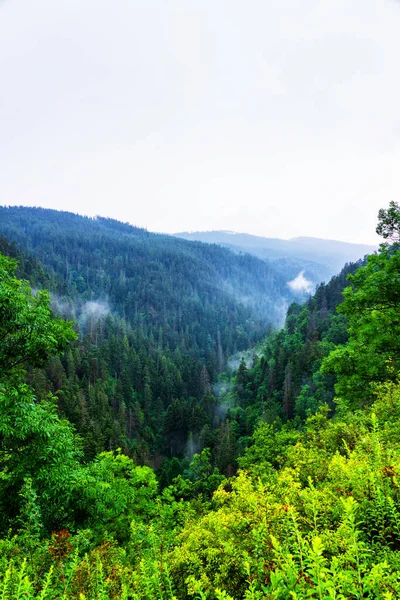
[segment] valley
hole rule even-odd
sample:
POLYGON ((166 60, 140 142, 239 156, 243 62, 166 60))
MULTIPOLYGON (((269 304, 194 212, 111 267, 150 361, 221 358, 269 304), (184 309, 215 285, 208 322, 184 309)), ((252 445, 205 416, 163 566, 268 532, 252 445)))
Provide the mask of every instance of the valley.
MULTIPOLYGON (((294 285, 291 272, 278 269, 280 263, 200 242, 153 234, 125 223, 47 210, 0 207, 0 382, 1 540, 4 571, 0 573, 0 590, 4 598, 55 598, 140 600, 286 598, 288 590, 300 598, 315 597, 333 588, 349 598, 355 588, 376 598, 399 585, 396 573, 397 516, 398 506, 396 475, 400 462, 398 432, 400 348, 398 342, 398 241, 381 245, 378 252, 347 265, 327 282, 318 284, 313 295, 294 285), (322 579, 313 579, 322 555, 328 566, 322 579), (356 562, 357 553, 372 546, 377 550, 356 562), (370 521, 379 509, 383 522, 370 521), (328 550, 328 541, 335 543, 335 554, 328 550), (375 481, 372 491, 363 480, 375 481), (306 563, 295 553, 300 547, 306 563)), ((399 207, 393 203, 386 212, 382 208, 378 229, 386 239, 396 235, 399 207)), ((303 269, 294 279, 306 281, 303 269)))

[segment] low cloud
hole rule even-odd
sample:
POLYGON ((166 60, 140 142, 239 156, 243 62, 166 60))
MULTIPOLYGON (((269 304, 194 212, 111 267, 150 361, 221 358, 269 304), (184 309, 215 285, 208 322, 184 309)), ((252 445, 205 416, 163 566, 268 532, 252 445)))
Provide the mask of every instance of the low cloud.
POLYGON ((52 309, 65 319, 76 319, 76 307, 72 299, 66 298, 62 298, 54 294, 51 294, 51 303, 52 309))
POLYGON ((256 348, 252 348, 252 349, 242 352, 236 354, 229 359, 227 367, 229 371, 237 371, 242 360, 244 359, 247 368, 251 368, 253 365, 254 359, 260 357, 260 352, 256 348))
POLYGON ((80 308, 78 322, 80 332, 84 335, 88 330, 92 330, 93 326, 100 321, 102 321, 110 312, 110 308, 107 302, 103 301, 88 301, 80 308))
POLYGON ((100 319, 106 317, 110 313, 110 309, 109 305, 105 302, 101 301, 88 301, 83 305, 82 310, 82 315, 89 317, 100 319))
POLYGON ((304 276, 305 271, 303 269, 297 276, 296 278, 289 282, 288 281, 288 286, 295 292, 301 292, 310 293, 313 291, 314 287, 313 283, 304 276))

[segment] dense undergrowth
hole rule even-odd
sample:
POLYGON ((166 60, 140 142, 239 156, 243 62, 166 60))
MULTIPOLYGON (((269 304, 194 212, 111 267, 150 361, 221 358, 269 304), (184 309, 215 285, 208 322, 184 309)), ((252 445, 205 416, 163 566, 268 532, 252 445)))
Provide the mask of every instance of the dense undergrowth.
MULTIPOLYGON (((92 528, 72 534, 63 529, 43 539, 35 494, 28 479, 21 493, 25 499, 19 531, 1 541, 2 598, 229 598, 398 598, 400 593, 399 559, 400 531, 399 490, 400 456, 400 386, 391 383, 379 392, 379 397, 370 409, 330 420, 323 410, 309 418, 303 432, 285 440, 280 431, 273 441, 281 446, 280 469, 273 468, 267 451, 253 474, 251 468, 222 484, 209 502, 203 495, 186 502, 175 498, 173 489, 168 489, 158 498, 154 487, 142 501, 146 503, 146 515, 137 507, 125 507, 126 526, 121 533, 124 538, 118 545, 115 534, 103 523, 100 540, 92 528)), ((264 424, 255 443, 262 449, 262 435, 272 435, 264 424)), ((95 500, 104 503, 103 489, 95 500)))
POLYGON ((56 399, 50 392, 38 400, 26 379, 26 368, 39 368, 53 355, 65 350, 74 337, 70 324, 52 316, 45 291, 32 296, 29 286, 13 276, 14 263, 0 257, 0 467, 1 536, 0 547, 0 599, 154 600, 217 599, 388 599, 400 598, 400 394, 399 371, 400 251, 397 246, 400 212, 394 202, 387 211, 381 211, 379 229, 394 244, 382 246, 378 254, 370 257, 351 277, 337 316, 320 290, 305 307, 291 307, 284 330, 268 340, 264 353, 250 369, 243 362, 227 393, 228 415, 237 442, 233 459, 240 469, 232 477, 216 468, 212 450, 205 448, 194 456, 188 468, 161 488, 152 468, 139 466, 122 451, 104 451, 90 460, 84 459, 83 444, 68 421, 59 416, 56 399))

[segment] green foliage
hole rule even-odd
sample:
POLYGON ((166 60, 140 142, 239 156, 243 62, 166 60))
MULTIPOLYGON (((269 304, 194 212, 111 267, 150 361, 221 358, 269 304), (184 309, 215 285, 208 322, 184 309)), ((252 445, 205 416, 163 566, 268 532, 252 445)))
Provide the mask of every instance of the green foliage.
POLYGON ((79 444, 68 422, 58 417, 54 400, 49 396, 39 403, 24 380, 24 363, 41 364, 54 352, 62 350, 75 336, 70 324, 51 316, 48 295, 44 292, 39 292, 34 297, 28 284, 13 277, 15 262, 0 256, 0 329, 2 340, 0 351, 0 455, 1 477, 0 500, 2 508, 0 526, 6 530, 11 522, 15 524, 29 489, 32 501, 36 501, 36 494, 40 489, 40 498, 37 502, 43 525, 48 528, 68 522, 68 508, 71 476, 77 467, 80 454, 79 444))
MULTIPOLYGON (((159 235, 109 219, 90 219, 69 213, 22 207, 0 207, 0 231, 18 245, 19 252, 12 244, 3 244, 4 251, 20 260, 35 286, 44 282, 55 292, 54 304, 64 316, 75 319, 81 340, 64 356, 51 358, 42 370, 29 368, 28 378, 39 399, 49 392, 57 395, 60 412, 72 423, 83 439, 85 459, 91 459, 99 452, 120 447, 140 464, 154 464, 164 457, 184 459, 189 445, 199 450, 212 445, 207 432, 219 426, 221 420, 207 398, 219 373, 224 370, 228 356, 246 349, 264 337, 272 323, 281 322, 281 305, 293 299, 293 295, 286 283, 290 274, 277 272, 272 264, 248 255, 237 255, 225 248, 159 235), (38 272, 37 258, 43 265, 44 278, 38 272)), ((233 471, 237 449, 229 447, 234 438, 224 435, 221 440, 214 439, 214 446, 220 445, 218 465, 220 469, 233 471)))
POLYGON ((69 504, 71 497, 71 480, 79 464, 80 451, 79 444, 68 422, 58 417, 54 402, 48 401, 37 403, 29 388, 24 384, 9 386, 0 383, 0 445, 1 487, 0 491, 2 527, 7 529, 7 519, 17 516, 21 501, 20 491, 26 486, 26 479, 30 479, 34 490, 41 493, 39 504, 44 526, 48 528, 60 527, 68 524, 69 504))
MULTIPOLYGON (((322 285, 304 306, 291 305, 284 329, 269 337, 263 354, 250 368, 242 361, 236 374, 221 376, 219 400, 211 393, 210 363, 181 352, 179 344, 173 349, 151 339, 152 331, 141 335, 122 319, 110 318, 89 324, 89 333, 58 356, 75 337, 70 325, 52 316, 46 292, 33 296, 27 283, 14 278, 14 263, 0 257, 0 329, 7 343, 0 347, 0 490, 1 516, 0 563, 0 600, 42 599, 105 600, 287 600, 394 599, 400 597, 400 395, 398 339, 399 248, 384 246, 352 275, 337 316, 334 311, 340 301, 350 267, 326 286, 322 285), (82 442, 67 419, 59 417, 59 410, 71 417, 85 433, 86 461, 82 451, 82 442), (159 484, 153 469, 136 464, 133 455, 143 464, 151 461, 151 451, 159 469, 159 484), (189 383, 194 372, 197 376, 192 396, 189 383), (335 381, 339 398, 333 401, 335 381)), ((222 363, 223 344, 217 332, 215 361, 222 363)), ((120 235, 133 234, 127 225, 108 223, 120 235)), ((380 214, 381 222, 393 229, 393 215, 380 214)), ((75 283, 84 290, 87 283, 83 278, 75 283)), ((146 232, 135 233, 146 240, 146 232)))
POLYGON ((16 262, 0 255, 0 338, 1 342, 0 365, 0 373, 4 375, 10 374, 28 362, 33 366, 42 366, 50 355, 61 352, 69 341, 74 340, 76 336, 68 323, 60 319, 50 318, 49 296, 47 292, 40 291, 33 295, 28 282, 16 279, 13 275, 16 268, 16 262))
POLYGON ((400 366, 400 334, 399 313, 400 291, 400 251, 395 248, 382 246, 378 254, 369 256, 366 265, 349 278, 351 285, 344 291, 344 302, 337 309, 348 318, 350 338, 345 345, 340 345, 324 360, 323 372, 334 372, 337 378, 336 390, 337 396, 355 408, 365 402, 371 402, 375 383, 396 379, 400 366))
POLYGON ((279 468, 283 460, 283 453, 289 445, 295 444, 301 434, 290 424, 283 425, 278 419, 273 424, 262 422, 256 429, 251 439, 251 443, 247 447, 243 456, 239 458, 239 464, 241 468, 251 471, 252 473, 262 475, 267 468, 269 477, 272 471, 269 467, 279 468))
POLYGON ((336 309, 343 299, 343 291, 349 284, 347 277, 358 270, 362 262, 354 265, 347 265, 339 275, 335 277, 327 284, 321 284, 313 296, 304 305, 292 304, 289 308, 284 328, 268 337, 260 359, 249 369, 242 364, 235 380, 234 388, 235 400, 246 410, 240 434, 244 437, 252 434, 258 418, 271 424, 278 418, 282 420, 297 419, 297 423, 305 420, 308 414, 313 413, 322 405, 327 404, 334 409, 334 386, 336 379, 334 374, 322 372, 320 367, 323 360, 338 345, 348 341, 348 320, 344 314, 336 314, 336 309))
POLYGON ((375 231, 385 239, 388 239, 392 242, 398 242, 400 238, 400 208, 397 202, 391 201, 388 209, 380 209, 378 215, 378 225, 375 231))
POLYGON ((151 335, 164 346, 187 348, 192 355, 206 354, 209 362, 214 362, 213 368, 227 356, 248 347, 253 341, 261 339, 265 330, 265 315, 269 315, 268 322, 279 320, 279 303, 293 297, 284 279, 270 264, 249 255, 238 255, 217 245, 204 244, 156 234, 110 219, 99 218, 91 219, 65 212, 23 207, 0 207, 0 227, 1 233, 38 257, 43 264, 69 285, 69 293, 76 299, 90 300, 107 297, 114 311, 125 318, 130 325, 151 335), (246 306, 240 300, 240 296, 247 298, 246 306))
POLYGON ((122 543, 128 540, 130 533, 129 529, 133 519, 140 521, 147 520, 155 514, 156 508, 154 497, 157 491, 157 482, 153 471, 147 467, 136 466, 131 459, 121 453, 103 452, 79 472, 79 477, 75 482, 73 492, 77 499, 77 505, 82 512, 81 517, 83 523, 93 531, 99 540, 109 535, 122 543))
POLYGON ((235 598, 342 598, 361 597, 380 598, 391 592, 400 593, 400 581, 397 574, 399 538, 400 497, 397 476, 400 471, 400 440, 396 419, 400 406, 400 387, 396 385, 383 391, 371 411, 341 419, 329 420, 323 412, 310 419, 302 436, 296 442, 281 448, 282 459, 279 471, 264 483, 243 473, 231 481, 231 490, 220 489, 214 496, 220 507, 184 529, 172 556, 174 577, 181 582, 180 596, 185 598, 184 585, 186 580, 192 593, 203 593, 208 598, 218 598, 216 587, 235 598), (349 442, 343 441, 342 433, 349 442), (390 413, 390 424, 386 420, 390 413))

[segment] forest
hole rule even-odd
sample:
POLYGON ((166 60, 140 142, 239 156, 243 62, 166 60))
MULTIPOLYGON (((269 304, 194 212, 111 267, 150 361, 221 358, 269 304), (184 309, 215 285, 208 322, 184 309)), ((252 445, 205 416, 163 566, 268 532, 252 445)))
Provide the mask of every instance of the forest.
POLYGON ((328 282, 319 285, 312 297, 292 297, 287 277, 262 260, 215 246, 160 236, 118 222, 36 209, 0 208, 0 599, 155 600, 219 600, 400 598, 400 312, 400 206, 393 202, 379 211, 377 231, 384 238, 378 252, 347 266, 328 282))
POLYGON ((290 302, 305 296, 292 293, 287 283, 293 272, 278 271, 269 263, 248 255, 238 256, 219 246, 186 241, 155 234, 109 219, 90 219, 69 213, 21 207, 0 208, 0 234, 6 237, 2 245, 17 243, 19 251, 38 261, 36 271, 27 274, 32 287, 50 289, 53 308, 65 318, 72 320, 80 339, 63 355, 52 357, 44 370, 29 369, 29 381, 39 399, 49 392, 57 395, 60 409, 84 439, 86 457, 94 457, 100 450, 121 448, 142 464, 158 465, 162 457, 182 459, 187 453, 187 447, 219 447, 224 445, 223 434, 215 432, 216 402, 212 389, 218 377, 227 367, 229 357, 247 349, 263 339, 268 329, 281 325, 290 302))

